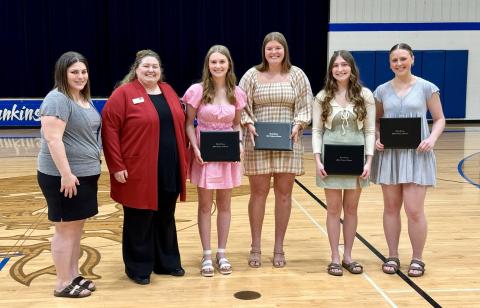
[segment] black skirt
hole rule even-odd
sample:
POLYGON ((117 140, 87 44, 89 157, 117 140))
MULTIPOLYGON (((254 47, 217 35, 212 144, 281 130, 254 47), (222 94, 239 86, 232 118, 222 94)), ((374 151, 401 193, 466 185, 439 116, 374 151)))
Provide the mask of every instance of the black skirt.
POLYGON ((53 222, 70 221, 82 220, 93 216, 98 213, 98 203, 97 199, 98 185, 98 180, 100 175, 96 175, 83 177, 77 177, 81 185, 77 185, 77 195, 71 198, 65 197, 63 193, 60 192, 61 181, 61 177, 48 175, 37 171, 37 179, 48 206, 48 219, 53 222))

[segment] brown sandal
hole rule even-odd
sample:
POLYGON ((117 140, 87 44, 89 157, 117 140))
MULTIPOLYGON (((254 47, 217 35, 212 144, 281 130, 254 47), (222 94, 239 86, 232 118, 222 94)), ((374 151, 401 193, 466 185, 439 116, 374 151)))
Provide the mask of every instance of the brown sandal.
POLYGON ((62 290, 60 291, 54 290, 54 296, 57 297, 77 298, 81 298, 90 296, 91 292, 87 289, 73 282, 70 284, 62 290), (88 292, 83 292, 86 291, 88 292))
POLYGON ((413 277, 420 277, 424 275, 425 269, 425 263, 419 260, 413 259, 412 259, 410 264, 408 272, 408 276, 413 277), (417 271, 417 273, 412 272, 414 271, 417 271))
POLYGON ((399 270, 400 266, 400 261, 398 257, 388 257, 382 265, 382 271, 387 274, 394 274, 399 270), (393 268, 391 269, 386 269, 388 268, 393 268))
POLYGON ((252 248, 250 252, 250 255, 248 261, 248 265, 253 268, 259 268, 261 265, 261 251, 256 249, 252 248))
POLYGON ((93 282, 94 281, 88 280, 83 276, 79 276, 74 279, 73 279, 72 283, 74 283, 92 292, 96 290, 96 287, 93 282), (83 282, 83 283, 80 282, 84 281, 83 282))
POLYGON ((285 259, 285 254, 282 250, 282 252, 275 252, 274 250, 273 254, 273 258, 272 263, 275 268, 281 268, 285 267, 287 263, 285 259))
POLYGON ((359 263, 355 261, 349 262, 351 263, 347 263, 344 261, 342 261, 342 266, 346 269, 352 274, 359 274, 363 273, 363 266, 359 263))
POLYGON ((328 274, 335 276, 342 276, 343 274, 343 272, 342 267, 337 263, 333 263, 333 262, 328 265, 327 270, 328 274))

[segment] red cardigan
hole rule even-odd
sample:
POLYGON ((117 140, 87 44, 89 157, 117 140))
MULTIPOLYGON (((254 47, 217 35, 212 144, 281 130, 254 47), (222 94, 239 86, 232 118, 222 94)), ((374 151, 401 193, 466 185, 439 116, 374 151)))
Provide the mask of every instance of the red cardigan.
MULTIPOLYGON (((104 153, 110 174, 111 192, 111 198, 127 207, 142 209, 157 210, 158 206, 157 183, 158 183, 157 172, 159 145, 160 125, 158 114, 146 91, 139 81, 135 80, 118 88, 113 92, 102 111, 102 139, 104 153), (122 170, 127 170, 128 176, 126 183, 118 183, 112 174, 122 170)), ((185 115, 178 97, 174 90, 167 83, 159 82, 159 86, 170 108, 172 114, 179 158, 181 182, 182 187, 180 199, 185 202, 186 192, 187 158, 185 128, 185 115)))

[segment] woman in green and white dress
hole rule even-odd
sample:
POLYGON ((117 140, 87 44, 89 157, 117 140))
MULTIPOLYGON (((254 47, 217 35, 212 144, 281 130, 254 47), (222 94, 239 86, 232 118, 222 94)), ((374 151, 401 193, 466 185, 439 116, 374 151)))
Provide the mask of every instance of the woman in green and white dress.
POLYGON ((358 71, 352 55, 347 51, 341 50, 335 52, 330 59, 324 89, 318 93, 313 103, 312 120, 312 144, 316 163, 317 185, 325 189, 327 205, 327 230, 332 253, 331 261, 327 269, 328 273, 335 276, 343 275, 342 266, 353 274, 359 274, 363 272, 362 264, 352 260, 351 254, 357 226, 357 211, 361 190, 368 185, 375 140, 375 104, 372 92, 360 85, 358 71), (328 175, 324 168, 323 162, 324 144, 335 144, 364 145, 366 157, 363 172, 360 176, 344 175, 328 175), (342 208, 344 212, 343 234, 344 238, 344 247, 343 260, 340 264, 339 254, 340 220, 342 208))

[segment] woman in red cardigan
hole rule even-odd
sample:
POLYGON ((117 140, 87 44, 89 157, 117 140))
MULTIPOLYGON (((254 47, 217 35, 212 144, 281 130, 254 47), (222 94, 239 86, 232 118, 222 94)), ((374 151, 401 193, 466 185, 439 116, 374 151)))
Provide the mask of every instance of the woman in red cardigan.
POLYGON ((110 174, 111 198, 123 205, 124 214, 123 237, 123 256, 127 277, 139 284, 149 284, 151 272, 176 276, 183 276, 185 272, 181 266, 174 216, 177 198, 185 200, 185 187, 187 167, 185 129, 184 130, 185 116, 177 95, 170 85, 161 81, 161 63, 158 54, 150 50, 137 51, 136 59, 129 72, 114 91, 102 111, 102 137, 104 153, 110 174))

